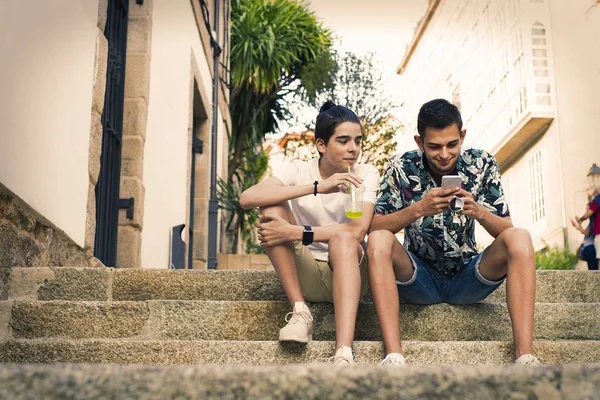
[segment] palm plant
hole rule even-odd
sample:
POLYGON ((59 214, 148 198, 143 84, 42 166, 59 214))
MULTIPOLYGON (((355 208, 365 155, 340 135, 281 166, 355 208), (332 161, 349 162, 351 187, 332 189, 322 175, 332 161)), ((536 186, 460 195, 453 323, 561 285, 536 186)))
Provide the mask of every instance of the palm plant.
POLYGON ((233 0, 231 15, 231 77, 230 108, 232 120, 232 132, 230 143, 229 182, 233 180, 241 165, 244 151, 251 149, 261 143, 266 133, 271 132, 277 127, 277 121, 285 118, 287 110, 285 104, 282 100, 287 94, 294 92, 301 94, 305 98, 314 99, 319 91, 331 87, 336 64, 331 53, 332 40, 330 31, 324 28, 308 8, 308 3, 300 0, 233 0))

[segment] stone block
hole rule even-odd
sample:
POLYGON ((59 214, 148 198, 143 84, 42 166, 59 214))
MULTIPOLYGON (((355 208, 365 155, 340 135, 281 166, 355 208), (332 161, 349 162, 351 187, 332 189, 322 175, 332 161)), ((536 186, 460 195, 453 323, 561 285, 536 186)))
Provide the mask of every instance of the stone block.
POLYGON ((282 366, 248 366, 228 365, 212 366, 198 365, 156 366, 134 365, 6 365, 0 376, 0 397, 8 399, 42 398, 65 399, 143 398, 148 400, 167 399, 236 399, 290 399, 294 398, 315 399, 359 399, 370 398, 414 400, 429 399, 595 399, 600 389, 600 365, 558 365, 529 368, 510 366, 462 367, 430 365, 401 368, 380 368, 373 365, 353 368, 333 368, 323 362, 318 363, 282 366))
POLYGON ((194 232, 193 241, 194 239, 193 252, 193 260, 207 259, 207 235, 203 232, 194 232))
POLYGON ((208 205, 209 199, 205 198, 195 197, 194 202, 194 232, 207 231, 208 225, 208 205))
POLYGON ((122 165, 121 176, 135 177, 141 180, 143 179, 143 170, 144 148, 144 142, 141 136, 123 136, 122 157, 122 165))
POLYGON ((77 338, 129 338, 139 336, 144 330, 150 314, 147 303, 131 302, 126 303, 96 302, 68 302, 62 301, 42 302, 14 301, 10 323, 14 338, 58 338, 62 337, 77 338))
POLYGON ((145 189, 141 180, 135 177, 126 177, 122 176, 120 183, 120 198, 125 199, 133 197, 135 202, 134 207, 133 219, 128 219, 126 216, 126 210, 124 209, 119 210, 119 226, 134 226, 142 230, 143 222, 143 217, 145 194, 145 189))
POLYGON ((60 300, 83 301, 108 301, 108 289, 111 270, 105 267, 103 268, 53 268, 54 278, 42 281, 37 292, 37 300, 60 300))
POLYGON ((57 229, 53 229, 52 239, 48 248, 48 261, 47 266, 60 266, 83 267, 87 266, 87 260, 83 250, 77 245, 63 232, 57 229))
POLYGON ((145 16, 143 17, 130 17, 128 22, 127 43, 127 52, 151 54, 151 41, 152 27, 151 20, 145 16))
POLYGON ((228 270, 241 269, 250 269, 250 255, 242 254, 227 254, 228 262, 228 270))
MULTIPOLYGON (((26 233, 22 233, 15 225, 5 220, 0 223, 0 266, 4 269, 16 266, 24 266, 31 267, 40 266, 41 262, 41 253, 40 246, 31 236, 26 233)), ((2 277, 0 281, 4 281, 2 277)))
POLYGON ((129 0, 129 18, 137 17, 141 17, 143 16, 151 18, 152 16, 153 0, 143 0, 143 4, 139 5, 135 0, 129 0))
POLYGON ((262 269, 266 269, 268 267, 272 265, 271 262, 266 254, 253 254, 251 255, 250 256, 250 265, 253 266, 262 267, 262 269))
POLYGON ((13 268, 11 272, 8 297, 12 300, 37 300, 37 294, 40 287, 46 283, 47 283, 55 280, 55 274, 53 269, 46 267, 34 267, 30 268, 13 268))
POLYGON ((104 35, 103 30, 98 29, 96 32, 96 48, 94 72, 92 100, 92 112, 98 115, 102 115, 104 108, 106 85, 106 81, 108 57, 108 41, 104 35))
POLYGON ((108 0, 99 0, 98 11, 98 21, 97 26, 100 31, 104 32, 106 24, 107 18, 108 4, 108 0))
POLYGON ((192 269, 197 270, 206 270, 207 264, 206 266, 206 261, 202 260, 193 260, 192 265, 192 269))
POLYGON ((134 98, 139 98, 148 101, 150 74, 150 58, 145 54, 134 53, 132 54, 128 53, 126 59, 125 86, 125 98, 129 99, 134 98))
POLYGON ((13 301, 8 301, 4 300, 0 302, 0 340, 6 340, 12 338, 12 333, 10 327, 10 321, 13 301))
POLYGON ((101 163, 102 144, 103 136, 103 128, 100 115, 94 112, 92 115, 90 136, 89 145, 89 152, 88 171, 90 182, 94 185, 96 185, 98 180, 101 163))
POLYGON ((123 129, 123 133, 124 137, 133 136, 139 136, 145 141, 146 134, 148 105, 144 99, 125 99, 124 106, 123 129))
POLYGON ((228 261, 229 259, 227 254, 221 253, 217 253, 217 269, 220 270, 227 270, 228 268, 228 261))
POLYGON ((119 226, 118 231, 117 258, 116 267, 121 268, 141 268, 141 232, 136 228, 132 226, 119 226))
POLYGON ((86 257, 90 257, 93 256, 94 248, 95 244, 96 226, 96 206, 95 185, 91 183, 88 186, 88 200, 86 210, 86 222, 85 231, 84 246, 86 253, 86 257))

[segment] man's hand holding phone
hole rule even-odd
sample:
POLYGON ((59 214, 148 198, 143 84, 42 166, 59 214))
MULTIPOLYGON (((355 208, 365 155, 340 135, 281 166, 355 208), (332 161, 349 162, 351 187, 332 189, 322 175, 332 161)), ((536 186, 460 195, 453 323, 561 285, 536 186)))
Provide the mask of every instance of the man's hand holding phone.
POLYGON ((419 212, 421 216, 432 216, 440 213, 448 209, 450 200, 461 190, 457 187, 452 187, 448 188, 433 188, 416 204, 419 204, 419 212))

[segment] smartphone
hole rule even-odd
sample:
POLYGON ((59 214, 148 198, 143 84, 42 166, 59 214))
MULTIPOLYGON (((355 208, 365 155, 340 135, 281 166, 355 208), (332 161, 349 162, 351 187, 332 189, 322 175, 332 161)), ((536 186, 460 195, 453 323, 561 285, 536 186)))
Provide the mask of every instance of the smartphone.
POLYGON ((461 188, 462 186, 462 177, 459 175, 444 175, 443 177, 442 175, 441 187, 444 188, 452 188, 456 187, 461 188))

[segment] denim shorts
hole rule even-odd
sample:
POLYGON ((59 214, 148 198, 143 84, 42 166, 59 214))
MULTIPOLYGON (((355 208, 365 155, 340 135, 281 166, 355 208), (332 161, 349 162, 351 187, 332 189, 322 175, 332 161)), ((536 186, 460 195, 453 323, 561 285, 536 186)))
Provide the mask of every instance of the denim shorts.
POLYGON ((483 252, 475 255, 465 267, 454 275, 448 276, 429 266, 412 253, 408 252, 415 269, 413 275, 409 281, 405 282, 396 281, 401 302, 412 304, 434 304, 439 303, 462 304, 472 304, 483 300, 488 296, 504 282, 505 277, 498 281, 489 281, 482 276, 479 271, 479 265, 483 252))

